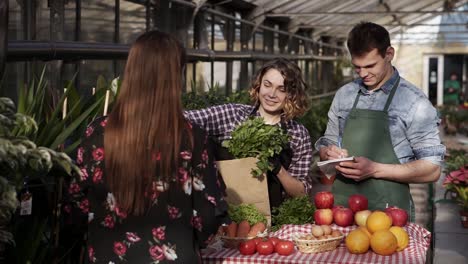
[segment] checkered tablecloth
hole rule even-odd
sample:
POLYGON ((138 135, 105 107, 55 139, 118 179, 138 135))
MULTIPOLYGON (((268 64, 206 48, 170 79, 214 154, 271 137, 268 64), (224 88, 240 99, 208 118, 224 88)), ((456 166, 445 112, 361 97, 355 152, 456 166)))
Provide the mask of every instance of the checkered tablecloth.
MULTIPOLYGON (((430 244, 431 233, 422 227, 412 223, 404 227, 409 234, 410 240, 409 246, 403 251, 394 253, 390 256, 383 256, 376 254, 370 250, 365 254, 358 255, 349 253, 343 241, 335 250, 321 253, 308 254, 297 251, 291 255, 287 256, 282 256, 275 253, 265 256, 259 255, 258 253, 248 256, 241 255, 237 249, 223 249, 218 251, 203 255, 204 263, 213 264, 221 263, 226 264, 244 264, 249 263, 262 264, 266 263, 291 264, 298 263, 302 264, 311 263, 360 263, 391 264, 402 264, 406 263, 411 264, 425 263, 426 259, 426 254, 430 244)), ((306 225, 285 225, 279 230, 270 234, 270 236, 276 236, 282 239, 292 240, 291 236, 296 233, 302 233, 306 234, 311 233, 311 229, 312 225, 308 224, 306 225)), ((353 226, 344 228, 333 225, 332 228, 340 230, 346 235, 357 227, 353 226)))

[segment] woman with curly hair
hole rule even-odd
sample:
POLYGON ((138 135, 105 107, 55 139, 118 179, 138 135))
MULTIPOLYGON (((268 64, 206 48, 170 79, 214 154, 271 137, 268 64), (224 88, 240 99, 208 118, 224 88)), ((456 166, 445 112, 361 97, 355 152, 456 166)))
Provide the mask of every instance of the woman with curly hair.
POLYGON ((309 172, 312 155, 312 146, 310 137, 306 128, 293 119, 300 116, 307 110, 308 104, 306 92, 306 85, 302 77, 301 70, 295 63, 283 58, 278 58, 264 64, 257 74, 250 89, 250 95, 253 105, 235 104, 227 104, 215 106, 204 109, 187 111, 185 116, 191 121, 205 129, 219 143, 230 138, 232 131, 241 123, 251 116, 262 116, 266 124, 281 126, 290 136, 289 146, 279 155, 277 165, 274 170, 268 173, 269 194, 271 207, 277 207, 288 196, 293 197, 309 194, 312 186, 309 172))

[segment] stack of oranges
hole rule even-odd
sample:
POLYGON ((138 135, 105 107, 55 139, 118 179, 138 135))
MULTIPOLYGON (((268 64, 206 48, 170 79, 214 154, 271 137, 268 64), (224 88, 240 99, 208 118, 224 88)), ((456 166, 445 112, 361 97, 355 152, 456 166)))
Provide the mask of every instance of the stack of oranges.
POLYGON ((405 249, 409 243, 409 235, 402 227, 396 226, 392 226, 392 219, 385 213, 381 211, 375 211, 367 218, 366 227, 362 226, 350 232, 346 238, 345 242, 346 246, 350 253, 355 254, 362 254, 367 252, 370 248, 377 254, 386 256, 405 249))

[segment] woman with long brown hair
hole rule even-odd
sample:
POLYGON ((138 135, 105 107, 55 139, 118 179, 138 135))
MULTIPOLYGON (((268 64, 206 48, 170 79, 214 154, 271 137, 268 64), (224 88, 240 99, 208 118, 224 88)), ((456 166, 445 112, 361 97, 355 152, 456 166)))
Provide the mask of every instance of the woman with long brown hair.
POLYGON ((182 71, 185 64, 185 50, 176 39, 169 35, 158 31, 151 31, 140 36, 130 49, 120 93, 110 116, 97 119, 88 127, 82 143, 78 150, 77 162, 82 172, 81 178, 72 182, 68 191, 74 197, 77 207, 89 216, 88 233, 88 256, 91 263, 167 263, 196 263, 200 261, 199 248, 205 246, 216 232, 226 214, 227 206, 223 198, 223 184, 214 167, 209 142, 203 130, 193 125, 184 118, 181 102, 182 71))

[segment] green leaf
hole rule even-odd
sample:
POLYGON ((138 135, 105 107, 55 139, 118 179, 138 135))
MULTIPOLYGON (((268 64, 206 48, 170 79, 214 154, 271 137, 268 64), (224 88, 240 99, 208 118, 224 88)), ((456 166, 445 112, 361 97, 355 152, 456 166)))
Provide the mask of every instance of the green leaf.
POLYGON ((252 174, 255 178, 272 169, 268 159, 281 152, 282 148, 288 143, 289 137, 279 125, 266 125, 262 117, 250 117, 235 128, 231 134, 231 139, 222 142, 222 145, 226 147, 236 158, 255 157, 259 160, 257 163, 258 168, 253 170, 252 174))
POLYGON ((98 99, 93 105, 84 112, 58 135, 55 141, 51 144, 50 148, 52 149, 56 149, 59 145, 64 143, 65 141, 73 132, 84 120, 88 118, 90 113, 100 104, 103 99, 103 98, 98 99))

